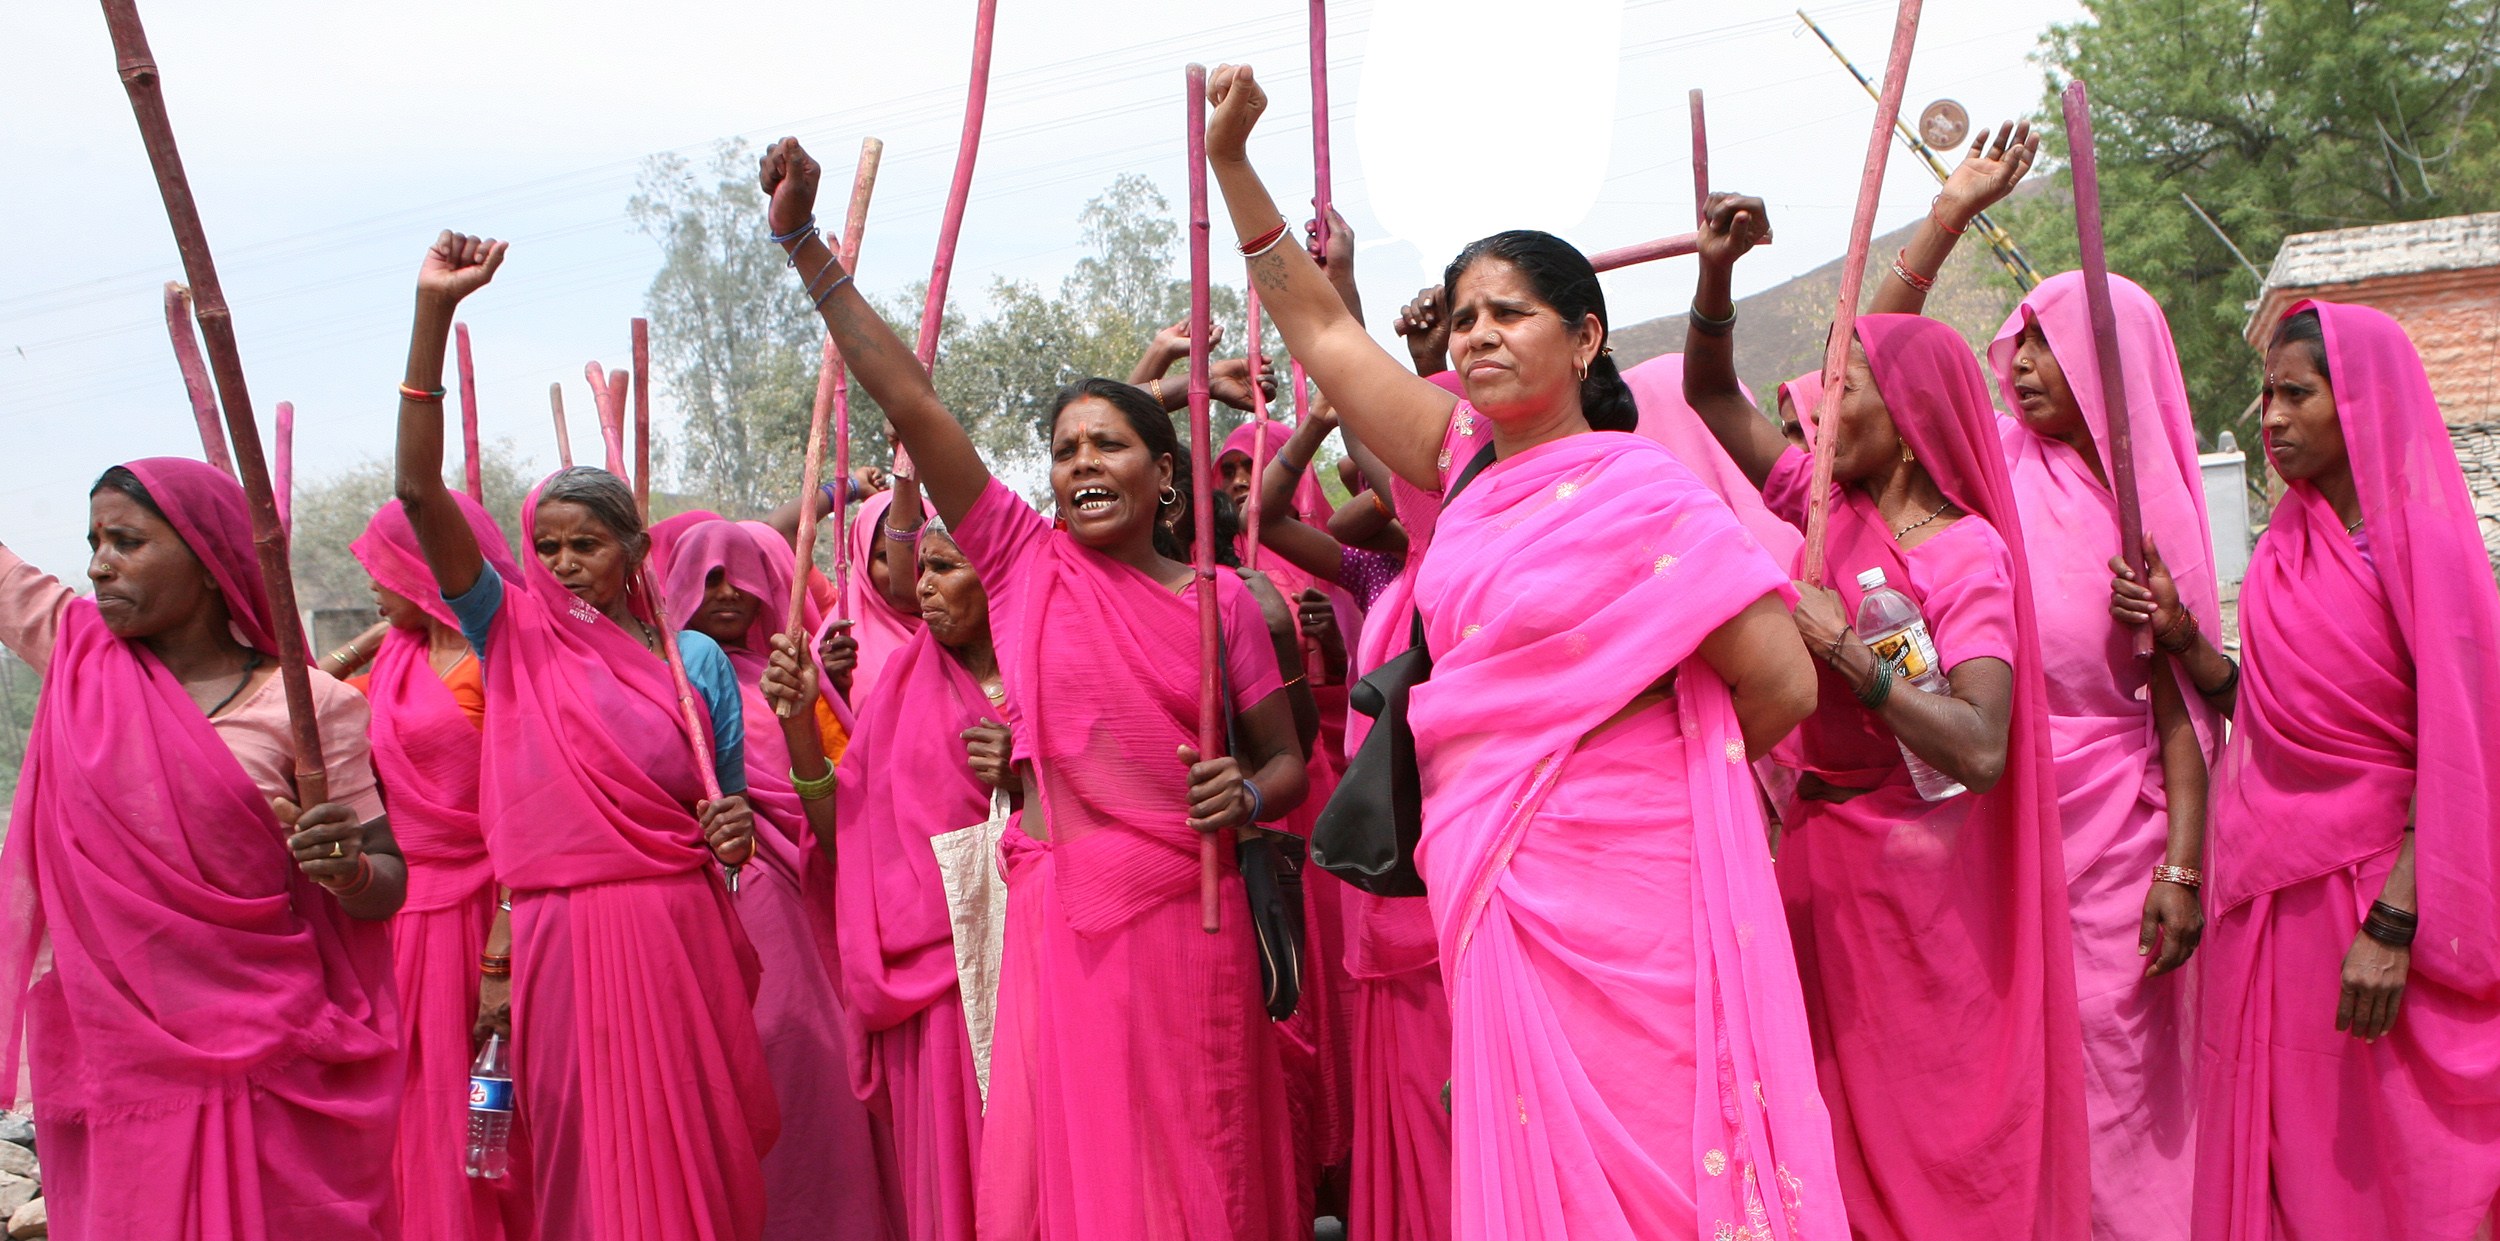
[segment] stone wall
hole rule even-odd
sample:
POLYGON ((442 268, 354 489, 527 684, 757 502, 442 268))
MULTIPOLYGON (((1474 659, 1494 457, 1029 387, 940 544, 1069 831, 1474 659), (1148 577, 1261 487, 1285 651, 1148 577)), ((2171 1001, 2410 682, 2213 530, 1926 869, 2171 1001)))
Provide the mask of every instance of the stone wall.
POLYGON ((2470 491, 2485 544, 2496 574, 2500 574, 2500 420, 2451 425, 2451 436, 2470 491))

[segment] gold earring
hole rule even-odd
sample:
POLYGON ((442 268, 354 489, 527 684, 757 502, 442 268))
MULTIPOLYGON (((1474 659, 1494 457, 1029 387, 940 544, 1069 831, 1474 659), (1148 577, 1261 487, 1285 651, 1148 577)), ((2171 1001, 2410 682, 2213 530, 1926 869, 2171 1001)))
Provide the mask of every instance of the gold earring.
POLYGON ((1913 450, 1905 442, 1901 450, 1900 459, 1903 464, 1914 464, 1916 460, 1913 450))

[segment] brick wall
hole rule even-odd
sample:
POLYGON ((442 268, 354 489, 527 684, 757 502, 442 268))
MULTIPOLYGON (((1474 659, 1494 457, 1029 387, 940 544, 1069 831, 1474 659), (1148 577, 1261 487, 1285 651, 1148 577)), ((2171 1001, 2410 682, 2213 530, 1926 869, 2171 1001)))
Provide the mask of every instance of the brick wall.
POLYGON ((2258 314, 2269 335, 2273 319, 2302 297, 2365 304, 2382 310, 2399 320, 2420 353, 2446 420, 2451 424, 2500 423, 2500 266, 2374 278, 2356 282, 2303 288, 2269 289, 2258 314))

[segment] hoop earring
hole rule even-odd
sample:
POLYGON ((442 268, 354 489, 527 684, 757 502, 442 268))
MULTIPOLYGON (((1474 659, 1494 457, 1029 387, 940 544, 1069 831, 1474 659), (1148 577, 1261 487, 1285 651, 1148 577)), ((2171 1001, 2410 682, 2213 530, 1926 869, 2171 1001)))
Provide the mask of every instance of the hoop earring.
POLYGON ((1173 506, 1179 504, 1181 498, 1180 494, 1174 486, 1167 484, 1162 490, 1159 497, 1161 504, 1165 506, 1173 506))
POLYGON ((1579 382, 1585 383, 1588 377, 1588 366, 1584 363, 1577 365, 1576 369, 1579 382))

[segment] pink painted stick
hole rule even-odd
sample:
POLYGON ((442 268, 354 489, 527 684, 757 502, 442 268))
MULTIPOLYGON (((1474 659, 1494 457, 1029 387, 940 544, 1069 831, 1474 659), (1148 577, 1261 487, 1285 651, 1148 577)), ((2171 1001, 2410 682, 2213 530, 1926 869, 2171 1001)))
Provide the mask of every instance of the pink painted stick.
MULTIPOLYGON (((2108 454, 2119 517, 2122 552, 2137 581, 2147 581, 2142 520, 2132 446, 2132 413, 2128 401, 2107 266, 2093 125, 2086 84, 2072 79, 2063 92, 2062 103, 2069 143, 2080 259, 2109 436, 2108 454)), ((2134 652, 2138 658, 2149 658, 2153 652, 2151 628, 2135 627, 2134 652)))
POLYGON ((1837 422, 1836 409, 1851 348, 1876 211, 1922 8, 1922 0, 1900 0, 1894 35, 1865 162, 1823 370, 1824 389, 1815 413, 1816 436, 1803 565, 1803 580, 1818 586, 1823 585, 1837 422))
POLYGON ((947 293, 981 139, 989 79, 997 0, 979 0, 974 35, 974 52, 959 149, 942 222, 915 350, 922 367, 933 371, 947 293))
POLYGON ((650 512, 650 477, 649 336, 648 319, 637 317, 631 320, 632 386, 634 425, 634 467, 633 484, 639 513, 647 524, 650 512))
POLYGON ((272 490, 280 527, 291 538, 292 529, 291 514, 295 412, 291 402, 279 401, 275 411, 275 436, 272 478, 272 490))
POLYGON ((465 323, 455 323, 455 333, 459 374, 459 389, 463 426, 465 488, 473 500, 483 504, 485 500, 480 449, 479 417, 476 405, 476 389, 469 331, 465 323))
POLYGON ((1309 0, 1309 53, 1312 99, 1312 134, 1314 165, 1314 205, 1317 223, 1312 242, 1317 252, 1324 255, 1329 234, 1333 195, 1327 50, 1326 0, 1309 0))
POLYGON ((624 418, 622 381, 626 378, 620 372, 612 376, 594 361, 586 364, 585 373, 593 393, 595 410, 605 449, 605 465, 609 472, 630 482, 626 463, 623 422, 624 418))
POLYGON ((1594 269, 1602 273, 1659 259, 1694 254, 1697 250, 1697 235, 1689 232, 1661 238, 1648 242, 1602 251, 1588 257, 1594 269))
MULTIPOLYGON (((834 424, 835 474, 847 488, 850 456, 847 399, 847 370, 829 332, 822 345, 819 381, 813 407, 802 482, 793 589, 785 613, 785 630, 795 643, 804 644, 803 609, 813 560, 823 459, 829 424, 834 424)), ((853 271, 882 154, 882 142, 874 137, 863 140, 838 254, 845 271, 853 271)), ((836 522, 835 583, 838 617, 848 610, 841 600, 849 571, 847 509, 839 503, 832 506, 836 522)))
POLYGON ((1247 357, 1250 363, 1252 412, 1254 422, 1251 483, 1244 511, 1244 563, 1255 566, 1259 551, 1263 512, 1262 492, 1269 422, 1265 397, 1257 382, 1263 359, 1261 306, 1256 286, 1252 281, 1246 295, 1248 328, 1247 337, 1247 357))
MULTIPOLYGON (((1191 290, 1188 405, 1191 440, 1191 474, 1194 497, 1192 557, 1201 627, 1201 677, 1197 748, 1201 761, 1212 761, 1225 752, 1223 704, 1218 686, 1221 634, 1216 591, 1213 507, 1214 478, 1209 415, 1209 341, 1212 333, 1209 205, 1205 151, 1205 68, 1193 63, 1186 69, 1187 133, 1191 290)), ((1211 935, 1219 931, 1219 866, 1215 833, 1199 834, 1200 888, 1203 929, 1211 935)))
POLYGON ((165 284, 165 308, 173 349, 200 433, 205 461, 233 476, 237 472, 228 451, 223 425, 193 326, 190 291, 178 281, 165 284))
POLYGON ((1702 224, 1710 188, 1710 176, 1705 118, 1704 97, 1701 89, 1693 88, 1688 92, 1692 151, 1692 166, 1695 194, 1697 228, 1702 224))
POLYGON ((550 383, 550 399, 560 467, 569 470, 574 464, 569 438, 561 386, 560 382, 550 383))
MULTIPOLYGON (((695 757, 700 787, 706 802, 719 801, 723 795, 714 761, 711 735, 706 726, 683 662, 675 631, 663 631, 661 644, 662 652, 670 672, 683 723, 695 757)), ((656 574, 647 558, 641 567, 639 580, 644 598, 655 602, 661 598, 656 574)), ((738 865, 724 863, 724 880, 727 890, 734 893, 738 890, 738 865)))

